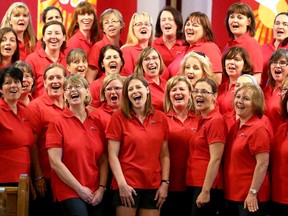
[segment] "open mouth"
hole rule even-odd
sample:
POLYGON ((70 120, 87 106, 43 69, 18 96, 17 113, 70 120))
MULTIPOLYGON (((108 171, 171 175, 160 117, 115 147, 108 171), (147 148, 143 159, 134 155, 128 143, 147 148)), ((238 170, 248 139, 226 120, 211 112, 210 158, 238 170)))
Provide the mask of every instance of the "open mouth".
POLYGON ((109 65, 109 67, 111 70, 115 70, 117 67, 117 63, 115 62, 111 62, 109 65))
POLYGON ((170 26, 165 26, 165 30, 171 30, 173 28, 170 26))
POLYGON ((86 71, 86 70, 82 68, 78 68, 77 71, 77 72, 82 73, 86 71))
POLYGON ((11 51, 11 47, 5 47, 4 50, 9 51, 11 51))
POLYGON ((194 79, 194 75, 189 74, 188 76, 187 76, 189 80, 193 80, 194 79))
POLYGON ((14 93, 18 93, 18 89, 12 89, 11 88, 10 93, 16 94, 14 93))
POLYGON ((145 29, 143 29, 139 32, 142 34, 147 34, 147 30, 145 29))
POLYGON ((190 36, 194 35, 194 32, 190 31, 185 32, 188 33, 186 34, 190 36))
POLYGON ((282 73, 282 70, 280 69, 276 69, 275 71, 275 75, 276 74, 278 75, 282 73))
POLYGON ((53 90, 57 90, 60 89, 61 86, 59 85, 53 85, 52 88, 53 90))
POLYGON ((118 100, 118 96, 114 95, 112 96, 111 97, 111 101, 113 101, 114 102, 118 100))
POLYGON ((139 102, 140 101, 142 97, 140 95, 138 96, 134 96, 133 98, 135 102, 139 102))
POLYGON ((232 28, 239 28, 239 25, 238 24, 234 24, 233 23, 232 28))
POLYGON ((204 99, 200 98, 197 98, 196 101, 196 105, 200 106, 204 103, 204 99))
POLYGON ((179 96, 175 96, 175 100, 178 102, 183 100, 185 98, 181 95, 179 96))
POLYGON ((71 99, 75 99, 79 98, 79 94, 78 93, 74 93, 72 94, 71 95, 71 99))

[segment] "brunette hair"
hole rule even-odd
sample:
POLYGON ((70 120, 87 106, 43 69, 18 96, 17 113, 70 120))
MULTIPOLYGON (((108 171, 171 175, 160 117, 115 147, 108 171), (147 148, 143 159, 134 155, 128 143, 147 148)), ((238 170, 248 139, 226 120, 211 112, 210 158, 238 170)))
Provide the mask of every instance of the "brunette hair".
MULTIPOLYGON (((2 42, 3 38, 6 33, 11 32, 15 35, 15 37, 16 49, 13 55, 12 56, 12 64, 16 62, 20 57, 20 53, 18 44, 17 40, 17 35, 15 31, 10 27, 2 27, 4 28, 0 28, 0 45, 2 42)), ((3 58, 1 52, 0 53, 0 65, 2 64, 3 58)))

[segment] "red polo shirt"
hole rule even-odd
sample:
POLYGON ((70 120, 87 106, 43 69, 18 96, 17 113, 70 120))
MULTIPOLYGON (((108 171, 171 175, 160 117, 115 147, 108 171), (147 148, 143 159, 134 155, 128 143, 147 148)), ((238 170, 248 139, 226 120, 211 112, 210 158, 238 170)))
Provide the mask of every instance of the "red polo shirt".
POLYGON ((103 103, 102 103, 100 107, 95 109, 91 112, 91 115, 94 116, 99 119, 102 125, 105 130, 106 131, 107 131, 111 118, 111 117, 114 112, 109 105, 105 102, 103 103))
MULTIPOLYGON (((143 125, 131 111, 131 120, 124 117, 123 113, 120 109, 112 115, 111 121, 107 131, 106 136, 109 139, 121 142, 119 156, 118 156, 125 179, 128 185, 134 188, 145 189, 158 189, 161 181, 161 164, 159 159, 163 143, 163 141, 168 140, 168 123, 165 114, 156 110, 153 116, 152 112, 146 116, 143 125)), ((117 189, 118 185, 114 177, 112 184, 113 189, 117 189)))
MULTIPOLYGON (((226 146, 224 157, 224 166, 225 198, 234 201, 243 202, 246 198, 250 188, 256 164, 255 155, 261 153, 270 151, 270 138, 269 133, 263 122, 254 114, 239 130, 240 121, 239 120, 234 124, 229 133, 226 146)), ((265 176, 264 180, 259 191, 257 195, 259 202, 265 202, 269 200, 270 190, 269 176, 268 171, 265 176)))
POLYGON ((103 82, 103 81, 106 76, 104 73, 100 78, 93 81, 90 85, 90 92, 92 97, 92 101, 90 105, 96 108, 99 107, 100 107, 101 103, 100 98, 100 92, 103 82))
POLYGON ((169 127, 169 137, 168 141, 170 157, 170 180, 169 191, 186 191, 186 170, 187 162, 189 154, 189 141, 191 137, 196 132, 197 128, 197 121, 195 121, 195 114, 191 112, 188 113, 187 119, 183 123, 179 120, 174 110, 172 108, 167 114, 166 113, 169 127))
POLYGON ((42 95, 42 96, 38 98, 31 101, 27 108, 29 111, 29 117, 32 129, 34 134, 38 136, 38 142, 37 142, 39 158, 40 166, 44 175, 45 178, 50 179, 51 177, 51 169, 47 151, 45 147, 46 135, 47 130, 49 124, 55 116, 61 115, 63 111, 62 109, 55 105, 51 98, 48 96, 46 92, 42 95))
POLYGON ((123 56, 125 63, 120 73, 120 75, 125 76, 129 76, 129 75, 134 73, 136 63, 138 58, 140 54, 143 49, 140 45, 129 46, 125 46, 125 44, 121 49, 123 53, 123 56))
POLYGON ((80 48, 84 50, 87 54, 88 57, 90 53, 90 51, 93 45, 92 42, 88 41, 86 37, 84 36, 80 30, 77 30, 73 36, 67 41, 67 49, 64 51, 68 54, 69 51, 75 48, 80 48))
POLYGON ((223 114, 224 114, 233 110, 234 110, 233 102, 234 96, 235 91, 234 93, 235 84, 232 84, 229 89, 229 81, 227 81, 223 83, 218 87, 218 91, 217 104, 219 107, 220 113, 223 114))
MULTIPOLYGON (((196 133, 194 133, 189 142, 189 157, 187 162, 186 181, 186 186, 191 186, 202 187, 204 183, 205 178, 208 165, 210 160, 210 156, 209 145, 216 143, 221 143, 225 144, 226 138, 227 133, 224 121, 222 115, 215 108, 205 117, 200 116, 196 117, 196 121, 198 121, 198 127, 196 133)), ((220 164, 219 170, 212 187, 213 188, 223 189, 223 181, 222 164, 220 164)))
MULTIPOLYGON (((64 164, 72 174, 80 183, 82 185, 89 188, 93 193, 97 190, 99 186, 100 177, 99 162, 103 153, 105 150, 105 136, 104 131, 98 119, 88 114, 88 116, 83 124, 67 107, 61 116, 56 119, 49 125, 46 137, 46 148, 62 148, 62 157, 61 159, 64 164)), ((51 171, 51 183, 54 197, 60 202, 67 199, 79 197, 76 191, 75 191, 60 179, 54 170, 51 171)))
POLYGON ((177 56, 186 51, 187 48, 188 47, 183 45, 183 41, 178 39, 175 43, 170 50, 168 49, 164 43, 163 38, 163 36, 160 36, 153 41, 152 46, 153 47, 159 52, 167 68, 177 57, 177 56))
POLYGON ((18 182, 20 174, 30 174, 30 168, 31 164, 30 155, 30 151, 34 143, 34 140, 32 131, 28 117, 28 113, 25 107, 18 103, 17 106, 17 114, 14 113, 6 102, 1 98, 0 101, 0 160, 0 183, 18 182))
MULTIPOLYGON (((44 49, 40 47, 40 49, 27 56, 26 60, 25 61, 30 64, 31 67, 34 74, 36 83, 36 87, 34 91, 33 92, 33 97, 36 98, 42 95, 44 91, 44 77, 43 79, 44 72, 47 66, 53 63, 54 63, 47 55, 44 49)), ((57 61, 57 62, 61 64, 66 68, 66 57, 64 53, 60 52, 60 55, 57 61)))

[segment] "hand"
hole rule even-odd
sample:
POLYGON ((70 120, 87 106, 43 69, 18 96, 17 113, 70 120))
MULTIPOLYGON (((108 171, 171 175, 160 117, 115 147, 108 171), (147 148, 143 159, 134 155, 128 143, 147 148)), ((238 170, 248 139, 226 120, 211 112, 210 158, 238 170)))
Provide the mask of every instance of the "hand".
POLYGON ((46 188, 46 182, 44 177, 42 178, 41 178, 37 180, 34 181, 35 187, 37 192, 39 193, 41 197, 45 197, 45 193, 47 189, 46 188))
POLYGON ((252 212, 256 212, 259 208, 258 203, 257 196, 256 194, 248 193, 248 194, 244 202, 244 209, 248 207, 248 211, 252 212))
POLYGON ((206 204, 210 202, 210 192, 206 192, 202 191, 201 192, 197 198, 196 203, 198 208, 200 208, 206 204))
POLYGON ((105 190, 105 188, 101 187, 100 187, 93 193, 94 197, 91 204, 94 206, 98 205, 101 201, 102 201, 105 190))
POLYGON ((163 205, 166 200, 166 199, 168 195, 168 184, 164 182, 162 182, 156 193, 154 200, 158 200, 156 206, 156 207, 160 209, 163 205))
POLYGON ((80 197, 83 200, 88 203, 92 203, 92 201, 94 197, 92 192, 88 187, 82 186, 78 189, 77 193, 80 197))
POLYGON ((135 203, 132 193, 133 194, 136 196, 137 196, 137 194, 135 190, 130 186, 126 184, 122 184, 124 185, 119 185, 119 192, 122 204, 123 205, 127 207, 131 207, 136 204, 135 203))

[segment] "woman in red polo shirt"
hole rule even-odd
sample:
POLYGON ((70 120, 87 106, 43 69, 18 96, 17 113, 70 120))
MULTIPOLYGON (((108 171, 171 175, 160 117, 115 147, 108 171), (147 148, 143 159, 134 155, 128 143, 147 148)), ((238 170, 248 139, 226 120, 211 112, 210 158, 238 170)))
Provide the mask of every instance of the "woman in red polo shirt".
POLYGON ((255 18, 252 10, 248 4, 240 3, 237 2, 230 6, 227 12, 225 20, 226 28, 230 39, 224 49, 223 53, 225 54, 230 47, 238 46, 246 49, 250 57, 253 67, 254 75, 260 85, 261 81, 261 74, 263 70, 263 58, 260 44, 254 39, 256 24, 255 18))
POLYGON ((245 84, 235 92, 234 103, 234 107, 236 114, 239 118, 229 131, 224 157, 224 169, 225 195, 227 211, 225 215, 236 215, 247 216, 254 213, 260 216, 265 216, 265 205, 269 200, 270 190, 269 175, 267 171, 269 162, 270 143, 271 137, 264 121, 261 119, 264 113, 264 105, 265 107, 264 97, 261 88, 258 86, 249 84, 245 84))
POLYGON ((192 204, 191 202, 192 210, 191 215, 196 216, 216 215, 216 211, 221 211, 221 204, 224 200, 223 185, 222 166, 221 162, 227 133, 224 121, 215 104, 217 96, 217 85, 211 78, 201 78, 196 83, 195 87, 192 91, 193 100, 196 111, 200 113, 200 116, 196 117, 197 124, 196 132, 191 137, 189 143, 189 155, 187 163, 186 178, 186 184, 188 187, 188 192, 191 196, 192 204))
POLYGON ((1 97, 0 102, 0 152, 1 150, 0 159, 0 185, 18 185, 20 174, 26 174, 30 175, 31 160, 30 159, 30 152, 34 142, 33 135, 28 117, 28 113, 25 107, 20 103, 17 102, 21 95, 23 74, 20 69, 11 66, 0 70, 0 93, 1 97))
POLYGON ((148 83, 143 76, 132 74, 124 82, 122 97, 122 109, 115 112, 112 116, 110 124, 107 131, 109 161, 114 177, 112 183, 112 187, 115 191, 114 203, 116 206, 116 216, 136 216, 137 212, 140 215, 160 215, 160 210, 167 196, 169 181, 169 169, 170 163, 168 147, 168 124, 165 114, 157 110, 154 111, 151 100, 151 95, 148 83))
POLYGON ((170 182, 168 196, 166 202, 165 202, 161 211, 161 215, 181 215, 183 216, 188 215, 190 203, 189 197, 186 188, 186 169, 189 152, 189 141, 192 134, 196 131, 197 127, 194 120, 196 116, 194 112, 194 108, 192 100, 192 88, 188 78, 184 76, 174 76, 167 81, 165 92, 165 100, 164 105, 169 127, 169 137, 168 142, 170 158, 170 182))
POLYGON ((88 82, 82 77, 76 74, 72 74, 64 79, 64 95, 67 106, 61 115, 53 120, 49 125, 46 137, 46 145, 52 170, 51 174, 52 188, 55 200, 59 200, 64 215, 84 216, 82 215, 92 216, 99 215, 104 216, 103 207, 101 203, 106 186, 108 170, 108 162, 105 147, 105 137, 104 130, 99 120, 91 115, 85 107, 90 103, 91 99, 88 82), (70 136, 74 134, 77 136, 70 136))
POLYGON ((71 24, 70 25, 67 31, 67 48, 66 52, 68 52, 74 48, 82 48, 87 54, 88 57, 90 52, 90 51, 93 45, 99 40, 99 36, 98 21, 96 13, 94 6, 90 3, 86 1, 80 1, 80 2, 76 7, 72 16, 71 24))
POLYGON ((16 33, 12 28, 8 27, 4 27, 0 29, 0 68, 2 68, 13 65, 18 59, 19 61, 19 50, 17 42, 17 37, 16 33))
POLYGON ((152 104, 155 109, 163 111, 163 106, 164 96, 165 86, 167 81, 161 77, 161 75, 164 70, 165 65, 159 53, 155 48, 151 47, 147 47, 141 52, 139 57, 136 63, 135 69, 135 73, 140 74, 138 75, 143 75, 148 82, 152 100, 152 104))
POLYGON ((286 192, 287 190, 288 180, 287 171, 286 173, 288 163, 287 159, 288 157, 287 150, 288 138, 287 134, 288 124, 287 118, 288 120, 288 91, 286 91, 281 102, 281 106, 282 116, 284 123, 280 126, 278 128, 272 141, 271 148, 271 182, 272 188, 271 186, 272 195, 271 199, 273 203, 272 202, 272 206, 271 215, 276 216, 283 216, 288 215, 288 197, 286 192))

